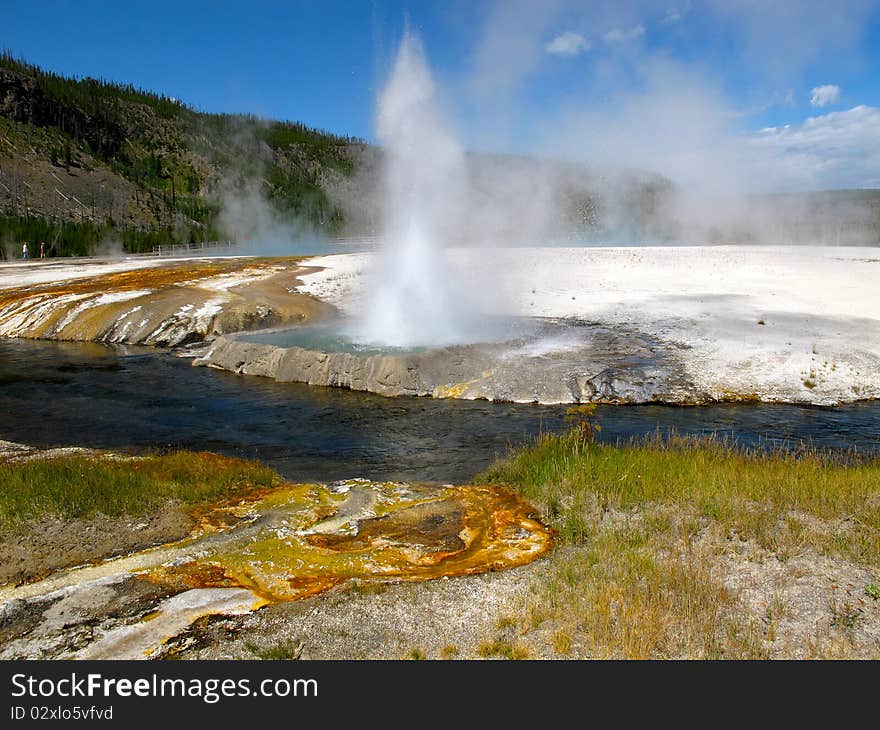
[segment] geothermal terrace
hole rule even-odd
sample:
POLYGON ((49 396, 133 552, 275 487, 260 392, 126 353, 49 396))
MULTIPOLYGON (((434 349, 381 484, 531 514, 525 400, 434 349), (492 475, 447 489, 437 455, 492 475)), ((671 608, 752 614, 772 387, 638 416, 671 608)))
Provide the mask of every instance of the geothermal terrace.
MULTIPOLYGON (((370 363, 385 370, 381 377, 354 383, 336 372, 337 383, 392 395, 402 391, 441 397, 476 397, 520 401, 562 402, 575 401, 695 403, 746 400, 832 404, 880 397, 880 300, 875 289, 880 267, 877 249, 831 247, 692 247, 534 248, 453 251, 451 260, 469 292, 484 292, 473 304, 493 316, 539 318, 543 323, 535 337, 490 346, 447 348, 415 357, 415 367, 426 373, 423 384, 395 384, 395 365, 387 360, 370 363)), ((382 287, 382 261, 373 255, 360 253, 316 258, 303 262, 316 270, 303 276, 300 289, 354 317, 364 309, 372 287, 382 287)), ((286 377, 283 364, 264 351, 250 350, 239 370, 286 377)), ((232 347, 221 341, 207 360, 220 367, 229 367, 231 351, 242 356, 244 342, 232 347)), ((414 366, 414 357, 403 358, 404 370, 414 366)))
POLYGON ((533 323, 522 332, 501 336, 492 341, 375 353, 297 343, 288 336, 253 339, 235 332, 270 327, 289 327, 333 317, 356 318, 366 307, 371 290, 382 287, 384 262, 377 253, 344 254, 303 260, 234 258, 165 262, 139 260, 91 264, 21 264, 0 266, 0 335, 171 346, 206 341, 210 343, 195 363, 249 374, 398 395, 403 394, 547 403, 579 401, 696 403, 745 400, 832 404, 880 397, 880 297, 876 296, 880 254, 873 248, 813 247, 692 247, 531 248, 453 250, 450 260, 476 318, 510 318, 533 323))
MULTIPOLYGON (((584 401, 698 403, 725 400, 759 400, 830 404, 880 397, 880 298, 873 292, 880 266, 876 248, 631 247, 627 248, 534 248, 452 251, 450 267, 461 287, 450 294, 478 320, 504 323, 484 340, 403 348, 364 346, 343 337, 384 284, 387 262, 378 254, 349 254, 307 259, 216 258, 0 264, 0 336, 168 347, 198 364, 251 375, 368 390, 384 394, 548 402, 584 401)), ((528 564, 551 549, 552 533, 533 517, 534 508, 504 489, 484 486, 442 487, 353 479, 329 484, 285 484, 195 511, 192 524, 169 511, 152 523, 112 523, 112 551, 106 551, 100 529, 85 541, 79 521, 67 529, 46 521, 35 556, 60 570, 43 574, 47 564, 21 559, 31 544, 13 540, 6 544, 7 581, 0 589, 5 636, 0 657, 129 658, 162 656, 188 645, 188 630, 199 617, 252 614, 257 608, 324 594, 334 588, 394 580, 405 582, 491 573, 468 584, 455 584, 439 621, 473 635, 473 621, 497 626, 496 612, 525 585, 497 571, 528 564), (71 567, 67 561, 81 549, 94 550, 71 567), (134 552, 95 562, 127 545, 134 552)), ((15 460, 42 458, 38 449, 0 442, 0 457, 15 460)), ((862 587, 874 577, 862 571, 842 583, 862 587)), ((382 610, 384 622, 397 622, 399 606, 382 610)), ((341 602, 340 621, 348 628, 353 613, 341 602)), ((332 634, 322 624, 315 634, 332 634)))

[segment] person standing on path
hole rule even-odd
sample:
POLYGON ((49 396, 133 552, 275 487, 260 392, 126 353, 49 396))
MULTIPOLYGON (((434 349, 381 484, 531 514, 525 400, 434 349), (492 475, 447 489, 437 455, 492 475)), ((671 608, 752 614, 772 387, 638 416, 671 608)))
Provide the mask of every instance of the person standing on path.
POLYGON ((43 241, 41 241, 39 247, 39 251, 40 259, 42 259, 46 258, 45 247, 45 245, 43 241))
POLYGON ((29 258, 29 251, 27 242, 23 242, 22 245, 22 258, 25 259, 29 258))

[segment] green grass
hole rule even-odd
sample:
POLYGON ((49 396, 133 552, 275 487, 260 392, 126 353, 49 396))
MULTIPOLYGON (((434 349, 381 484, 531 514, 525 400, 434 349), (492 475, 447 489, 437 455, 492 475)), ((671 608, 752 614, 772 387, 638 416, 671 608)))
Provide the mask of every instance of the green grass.
POLYGON ((255 656, 262 660, 276 661, 283 660, 296 660, 300 658, 303 650, 303 644, 298 644, 288 641, 282 641, 268 647, 261 647, 254 643, 249 641, 245 643, 245 648, 255 656))
MULTIPOLYGON (((736 591, 722 577, 737 546, 747 545, 749 551, 764 550, 782 561, 809 551, 874 567, 880 565, 880 460, 849 464, 809 451, 798 454, 764 454, 742 452, 718 440, 674 437, 666 442, 653 439, 621 447, 586 442, 576 428, 568 434, 542 436, 535 445, 521 449, 476 478, 476 482, 508 485, 533 502, 556 532, 560 543, 517 618, 521 640, 543 641, 556 654, 567 655, 576 644, 580 655, 599 657, 654 658, 664 657, 765 658, 776 640, 780 604, 761 617, 744 611, 736 591)), ((851 631, 858 619, 852 610, 837 610, 832 628, 851 631)), ((485 644, 478 652, 484 656, 504 655, 498 641, 485 644)))
POLYGON ((624 511, 649 505, 684 507, 691 516, 705 518, 745 539, 753 539, 769 548, 810 545, 825 554, 840 555, 873 565, 880 565, 880 460, 847 464, 815 452, 765 454, 740 451, 719 440, 674 437, 665 442, 654 439, 621 447, 580 443, 571 434, 543 436, 535 446, 521 450, 478 477, 477 481, 508 484, 543 508, 546 516, 566 542, 582 543, 595 532, 595 512, 624 511))
POLYGON ((182 451, 166 455, 131 459, 119 459, 90 456, 69 456, 20 462, 0 463, 0 527, 10 530, 26 521, 48 516, 67 518, 87 517, 99 513, 110 516, 146 514, 171 501, 185 505, 195 505, 203 502, 233 497, 259 487, 267 487, 280 482, 280 477, 273 471, 256 463, 204 453, 182 451))

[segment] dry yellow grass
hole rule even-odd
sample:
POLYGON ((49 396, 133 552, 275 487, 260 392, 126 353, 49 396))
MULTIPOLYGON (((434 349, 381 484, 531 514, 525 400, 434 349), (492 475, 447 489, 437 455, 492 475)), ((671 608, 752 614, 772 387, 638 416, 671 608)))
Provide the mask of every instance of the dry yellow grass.
MULTIPOLYGON (((563 544, 550 561, 517 621, 520 640, 541 635, 557 655, 635 658, 766 658, 777 640, 780 621, 788 619, 784 601, 778 596, 759 614, 746 610, 729 572, 738 561, 747 564, 758 551, 780 562, 807 554, 875 569, 880 565, 880 462, 843 463, 816 453, 778 454, 742 453, 719 441, 679 438, 613 447, 587 443, 575 433, 542 437, 534 447, 523 449, 477 478, 481 481, 504 483, 520 491, 542 509, 543 517, 557 530, 563 544)), ((801 654, 817 656, 846 656, 838 641, 862 619, 861 609, 837 607, 826 637, 817 637, 801 654)))

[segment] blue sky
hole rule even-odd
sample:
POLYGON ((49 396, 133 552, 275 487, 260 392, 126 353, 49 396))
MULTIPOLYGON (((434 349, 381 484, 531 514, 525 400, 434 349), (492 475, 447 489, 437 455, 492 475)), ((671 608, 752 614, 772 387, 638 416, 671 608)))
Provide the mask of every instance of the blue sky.
POLYGON ((703 166, 717 177, 735 166, 737 178, 763 177, 772 189, 880 185, 880 1, 847 0, 831 5, 813 0, 723 0, 652 2, 641 0, 490 0, 486 2, 393 0, 358 1, 146 2, 0 0, 0 45, 27 60, 61 73, 102 77, 166 93, 205 111, 242 111, 275 118, 296 119, 334 132, 371 138, 375 95, 387 74, 405 21, 422 36, 437 80, 439 100, 466 146, 658 168, 691 185, 705 185, 703 166))

